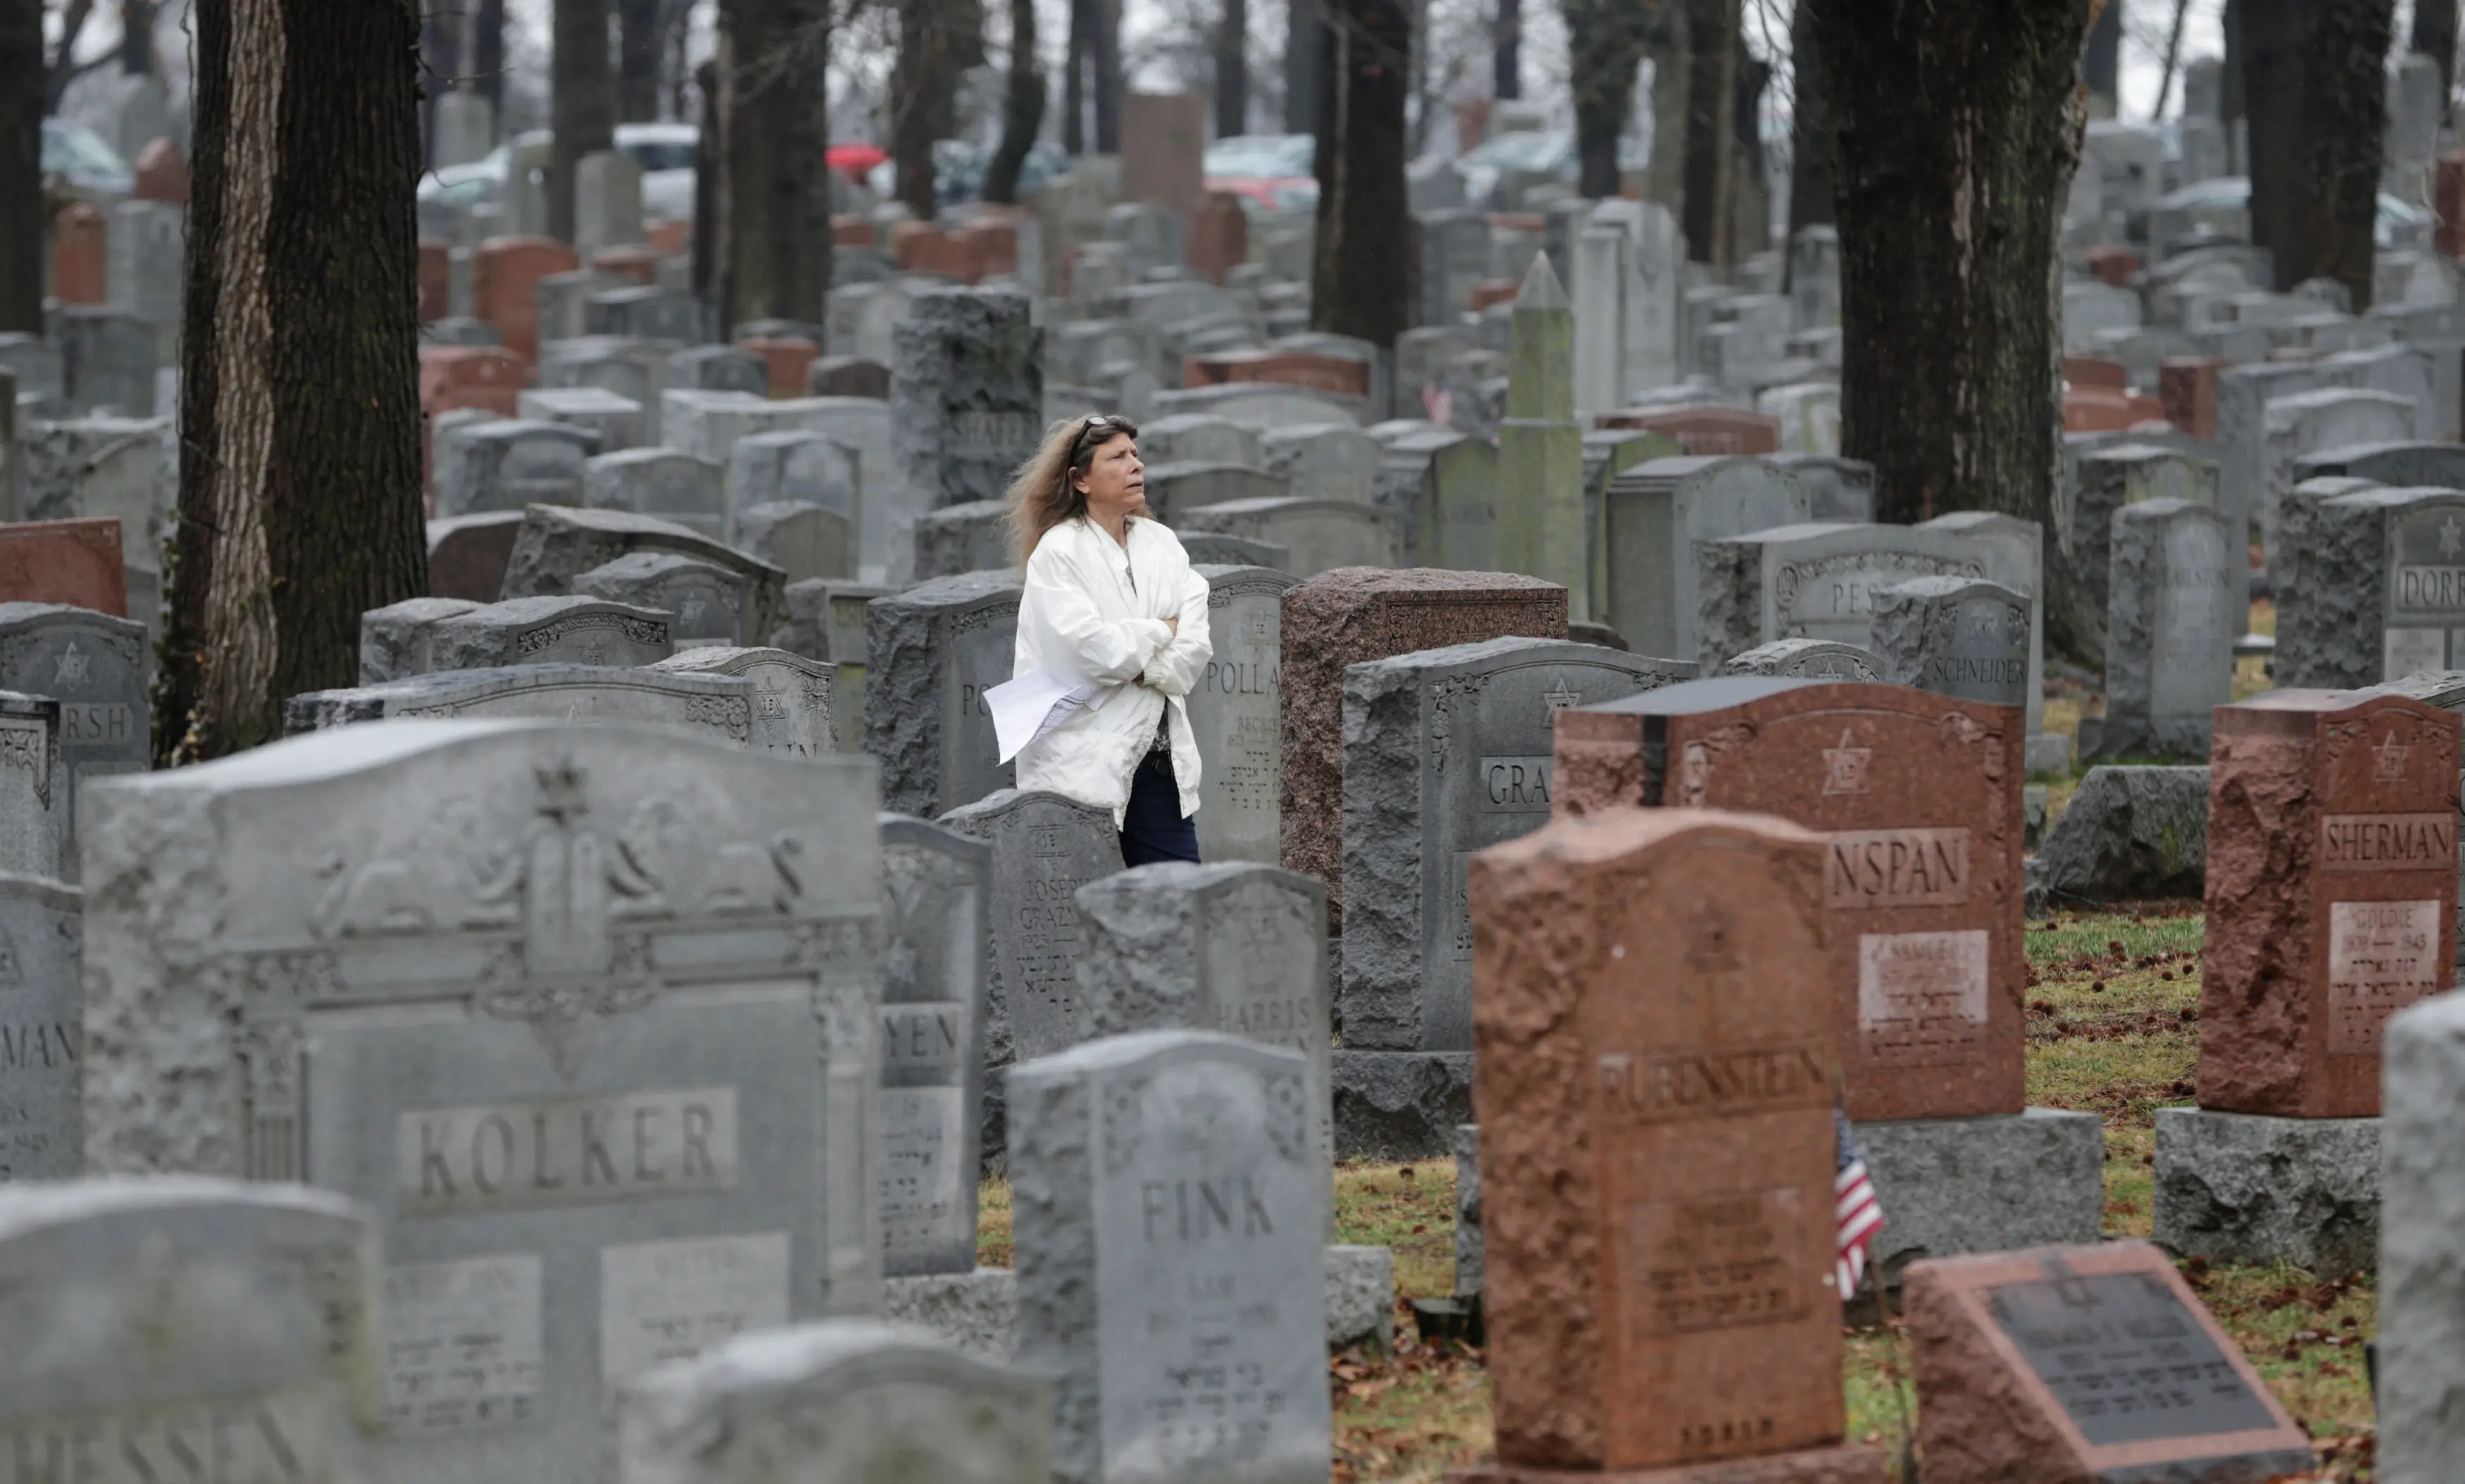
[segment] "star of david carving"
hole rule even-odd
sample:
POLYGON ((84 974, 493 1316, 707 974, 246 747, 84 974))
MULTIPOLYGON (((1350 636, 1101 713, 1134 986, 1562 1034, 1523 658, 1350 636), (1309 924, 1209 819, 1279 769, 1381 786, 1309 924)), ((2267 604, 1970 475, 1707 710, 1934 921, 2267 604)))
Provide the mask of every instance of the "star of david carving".
POLYGON ((1553 676, 1553 685, 1551 689, 1543 693, 1543 697, 1548 717, 1553 717, 1556 712, 1572 707, 1580 703, 1582 698, 1579 692, 1568 686, 1563 676, 1553 676))
POLYGON ((2409 751, 2409 746, 2398 741, 2392 728, 2386 736, 2382 743, 2370 749, 2376 761, 2376 777, 2378 782, 2390 783, 2402 781, 2406 758, 2409 751))
POLYGON ((1845 728, 1836 747, 1823 749, 1827 771, 1823 791, 1826 796, 1868 791, 1866 773, 1874 749, 1854 745, 1854 731, 1845 728))
POLYGON ((56 661, 55 683, 64 685, 81 685, 87 680, 90 656, 80 652, 75 642, 71 641, 56 661))
POLYGON ((2455 516, 2451 515, 2445 521, 2438 535, 2443 555, 2452 559, 2458 555, 2460 544, 2465 544, 2465 531, 2460 531, 2459 523, 2455 516))

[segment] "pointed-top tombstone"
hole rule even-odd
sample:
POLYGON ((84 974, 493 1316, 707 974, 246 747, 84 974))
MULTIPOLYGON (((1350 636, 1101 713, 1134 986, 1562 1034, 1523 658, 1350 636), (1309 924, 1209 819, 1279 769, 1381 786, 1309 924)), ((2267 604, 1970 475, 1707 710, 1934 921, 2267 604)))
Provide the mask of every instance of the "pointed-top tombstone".
POLYGON ((1505 414, 1509 418, 1568 419, 1574 416, 1572 313, 1568 299, 1546 255, 1537 254, 1514 301, 1509 333, 1509 383, 1505 414))

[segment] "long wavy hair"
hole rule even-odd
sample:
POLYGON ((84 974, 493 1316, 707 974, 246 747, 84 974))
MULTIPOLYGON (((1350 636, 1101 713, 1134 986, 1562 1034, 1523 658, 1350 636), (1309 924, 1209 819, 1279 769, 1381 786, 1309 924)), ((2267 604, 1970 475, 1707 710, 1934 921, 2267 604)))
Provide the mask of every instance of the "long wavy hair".
POLYGON ((1097 450, 1118 437, 1137 437, 1139 428, 1129 419, 1120 415, 1093 414, 1057 421, 1050 428, 1041 445, 1018 469, 1007 492, 1008 521, 1013 558, 1023 567, 1044 535, 1055 526, 1086 514, 1086 497, 1075 484, 1076 477, 1088 472, 1097 450))

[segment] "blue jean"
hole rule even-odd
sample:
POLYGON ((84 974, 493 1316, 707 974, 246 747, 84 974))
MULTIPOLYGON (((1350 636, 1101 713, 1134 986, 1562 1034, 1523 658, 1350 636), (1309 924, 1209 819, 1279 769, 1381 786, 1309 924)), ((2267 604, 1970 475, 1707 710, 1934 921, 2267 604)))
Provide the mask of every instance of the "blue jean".
POLYGON ((1193 821, 1181 813, 1177 783, 1169 753, 1148 752, 1135 771, 1120 839, 1125 868, 1165 861, 1200 861, 1193 821))

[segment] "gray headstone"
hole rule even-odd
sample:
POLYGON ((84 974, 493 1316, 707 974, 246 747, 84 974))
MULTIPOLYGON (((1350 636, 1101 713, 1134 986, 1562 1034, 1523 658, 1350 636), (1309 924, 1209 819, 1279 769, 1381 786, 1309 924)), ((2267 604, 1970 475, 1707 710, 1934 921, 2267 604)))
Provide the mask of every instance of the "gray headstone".
POLYGON ((2358 388, 2327 388, 2271 398, 2263 412, 2263 478, 2253 508, 2254 522, 2254 539, 2262 542, 2267 560, 2273 565, 2278 557, 2277 507, 2284 494, 2297 481, 2296 464, 2303 454, 2352 444, 2410 439, 2416 435, 2417 405, 2410 397, 2358 388))
POLYGON ((870 766, 855 759, 791 763, 637 728, 462 723, 353 728, 263 746, 241 757, 97 786, 94 944, 109 944, 91 1020, 86 1094, 88 1157, 101 1170, 157 1168, 309 1184, 364 1201, 380 1218, 389 1268, 385 1349, 394 1481, 442 1484, 501 1470, 546 1484, 605 1480, 612 1461, 604 1428, 617 1390, 643 1372, 748 1331, 879 1305, 881 1272, 871 1121, 878 1097, 879 863, 870 766), (175 1088, 186 1111, 167 1123, 160 1111, 175 1088), (166 874, 167 858, 210 863, 166 874))
POLYGON ((2220 467, 2216 461, 2190 452, 2151 443, 2127 442, 2079 453, 2072 490, 2073 565, 2091 609, 2101 609, 2106 602, 2110 534, 2115 512, 2130 504, 2157 498, 2175 498, 2221 509, 2220 467))
POLYGON ((1032 301, 1026 294, 944 287, 918 294, 896 330, 890 405, 899 458, 907 487, 921 493, 925 507, 1001 498, 1013 472, 1034 449, 1043 434, 1041 333, 1032 322, 1032 301))
POLYGON ((1714 655, 1699 630, 1699 591, 1694 550, 1701 543, 1810 519, 1810 497, 1794 476, 1763 459, 1736 456, 1685 456, 1653 460, 1610 481, 1606 495, 1598 546, 1602 584, 1595 604, 1604 619, 1642 653, 1718 662, 1751 643, 1714 655))
POLYGON ((283 703, 287 736, 392 719, 522 719, 581 723, 622 722, 678 730, 741 748, 750 746, 752 683, 732 676, 668 674, 646 668, 538 663, 512 667, 442 671, 377 686, 301 693, 283 703))
MULTIPOLYGON (((401 671, 398 675, 541 664, 635 666, 651 664, 674 653, 670 613, 585 594, 512 599, 438 616, 430 622, 426 644, 427 663, 418 671, 401 671)), ((364 614, 363 668, 366 675, 367 647, 364 614)))
MULTIPOLYGON (((452 346, 498 347, 502 345, 502 334, 495 324, 467 316, 448 316, 421 324, 420 335, 423 343, 452 346)), ((549 342, 548 344, 572 343, 572 342, 549 342)))
POLYGON ((1918 576, 1986 577, 1986 562, 1975 542, 1951 532, 1882 524, 1804 523, 1697 541, 1694 555, 1698 599, 1697 652, 1708 666, 1779 637, 1814 637, 1873 649, 1871 619, 1875 590, 1918 576))
POLYGON ((1467 866, 1473 853, 1539 829, 1550 820, 1554 718, 1563 708, 1615 700, 1695 676, 1694 665, 1554 639, 1508 637, 1398 655, 1346 667, 1344 683, 1344 910, 1340 1012, 1347 1050, 1450 1052, 1472 1050, 1472 924, 1467 897, 1467 866))
POLYGON ((542 276, 534 287, 537 336, 544 343, 583 337, 590 333, 586 306, 590 297, 631 284, 632 280, 586 267, 542 276))
POLYGON ((1158 519, 1180 527, 1188 514, 1200 508, 1237 500, 1286 496, 1292 492, 1286 479, 1246 465, 1222 462, 1150 462, 1144 470, 1145 495, 1149 510, 1158 519))
POLYGON ((1288 481, 1291 494, 1300 497, 1372 504, 1383 454, 1379 445, 1355 424, 1272 428, 1262 437, 1263 468, 1288 481))
POLYGON ((505 598, 556 595, 573 591, 573 581, 583 572, 635 551, 671 551, 735 571, 746 579, 749 604, 744 631, 766 640, 786 619, 786 574, 778 567, 672 521, 618 511, 571 509, 544 505, 527 508, 507 565, 502 594, 505 598))
POLYGON ((2108 756, 2150 755, 2203 762, 2210 755, 2212 709, 2231 700, 2234 640, 2241 626, 2232 609, 2232 572, 2222 518, 2210 507, 2169 498, 2130 504, 2113 516, 2112 583, 2107 609, 2106 713, 2100 746, 2108 756))
POLYGON ((319 1191, 195 1179, 115 1179, 0 1187, 0 1286, 11 1295, 10 1343, 0 1349, 0 1428, 20 1478, 189 1478, 306 1484, 375 1484, 392 1477, 377 1453, 392 1407, 384 1388, 380 1253, 366 1207, 319 1191))
POLYGON ((2043 701, 2043 614, 2040 600, 2044 592, 2043 527, 2035 522, 1997 512, 1963 511, 1941 515, 1919 524, 1917 529, 1948 532, 1970 541, 1982 557, 1986 578, 2032 600, 2028 676, 2023 694, 2026 732, 2032 736, 2041 733, 2043 701))
POLYGON ((2300 683, 2352 687, 2396 679, 2418 672, 2465 669, 2465 493, 2450 490, 2373 488, 2324 499, 2313 508, 2307 532, 2308 578, 2298 589, 2289 583, 2279 607, 2304 609, 2301 626, 2318 647, 2308 654, 2300 683))
POLYGON ((2452 1318, 2463 1299, 2454 1257, 2459 1198, 2465 1191, 2456 1167, 2454 1137, 2465 1084, 2465 1035, 2455 996, 2442 995, 2406 1009, 2388 1021, 2385 1034, 2379 1229, 2381 1315, 2378 1470, 2389 1480, 2429 1481, 2443 1477, 2465 1446, 2465 1426, 2451 1406, 2460 1370, 2465 1367, 2452 1318))
POLYGON ((1176 514, 1173 523, 1180 529, 1235 535, 1290 548, 1293 575, 1305 578, 1340 566, 1399 567, 1407 563, 1400 515, 1351 500, 1324 500, 1287 497, 1232 500, 1176 514))
POLYGON ((966 573, 1016 567, 1010 550, 1010 529, 1007 504, 993 499, 946 506, 919 516, 914 525, 915 554, 913 573, 919 582, 966 573))
POLYGON ((73 881, 78 874, 70 868, 65 847, 70 834, 69 819, 76 803, 60 748, 62 703, 54 698, 0 690, 0 871, 73 881))
POLYGON ((1058 1381, 1053 1476, 1072 1484, 1143 1477, 1241 1480, 1245 1484, 1323 1484, 1331 1464, 1323 1296, 1317 1275, 1330 1193, 1312 1141, 1302 1056, 1203 1031, 1150 1031, 1099 1041, 1011 1073, 1013 1232, 1019 1290, 1016 1364, 1058 1381))
POLYGON ((573 586, 577 593, 669 613, 671 634, 678 649, 709 644, 736 647, 767 635, 749 633, 745 620, 748 596, 744 576, 723 566, 675 552, 634 551, 576 575, 573 586))
POLYGON ((1022 591, 1017 574, 1004 569, 940 578, 871 603, 868 613, 864 748, 881 763, 884 806, 897 811, 938 816, 1010 786, 1013 766, 1002 763, 985 690, 1012 678, 1017 613, 1022 591))
POLYGON ((667 388, 667 364, 673 349, 662 343, 616 337, 584 337, 542 343, 534 383, 541 388, 598 387, 640 405, 642 435, 655 441, 661 436, 662 395, 667 388))
POLYGON ((1855 646, 1824 640, 1796 638, 1772 641, 1731 657, 1720 671, 1724 676, 1747 675, 1874 683, 1881 679, 1878 659, 1872 652, 1855 646))
POLYGON ((1214 386, 1159 392, 1155 399, 1155 415, 1161 417, 1186 413, 1211 415, 1262 430, 1308 424, 1346 422, 1365 427, 1375 420, 1366 399, 1304 388, 1268 383, 1230 383, 1214 386))
POLYGON ((156 373, 159 364, 159 343, 155 325, 136 314, 100 306, 65 305, 52 315, 52 337, 59 346, 66 399, 74 412, 83 414, 109 409, 125 417, 150 417, 156 414, 156 373))
POLYGON ((1491 437, 1459 436, 1432 450, 1415 521, 1418 565, 1467 570, 1496 570, 1498 561, 1499 448, 1491 437))
MULTIPOLYGON (((635 285, 594 293, 585 300, 582 330, 587 334, 669 341, 690 344, 707 339, 709 315, 700 301, 688 291, 647 285, 635 285)), ((768 384, 766 365, 762 390, 766 392, 768 384)))
POLYGON ((743 1337, 694 1362, 661 1367, 627 1388, 617 1416, 619 1484, 778 1484, 788 1478, 860 1484, 1050 1484, 1053 1384, 967 1355, 920 1329, 848 1318, 743 1337))
POLYGON ((893 595, 896 589, 878 586, 824 579, 792 584, 789 590, 790 622, 786 631, 794 642, 781 646, 809 656, 862 671, 867 662, 869 605, 873 599, 893 595))
POLYGON ((81 1097, 81 896, 77 888, 43 876, 0 873, 0 1187, 16 1181, 72 1179, 83 1169, 81 1097))
POLYGON ((1195 570, 1210 585, 1210 628, 1213 651, 1188 707, 1201 760, 1201 804, 1195 822, 1202 860, 1246 860, 1275 865, 1279 859, 1280 733, 1280 602, 1282 593, 1300 580, 1288 572, 1260 566, 1196 565, 1195 570))
POLYGON ((456 432, 457 458, 446 469, 437 471, 434 510, 442 518, 486 511, 520 510, 533 504, 578 506, 583 502, 585 461, 602 451, 597 433, 566 425, 532 420, 500 418, 474 425, 456 432))
POLYGON ((1166 863, 1131 868, 1080 887, 1075 899, 1087 944, 1077 965, 1077 1039, 1085 1041, 1134 1030, 1189 1030, 1217 1031, 1300 1052, 1308 1061, 1308 1095, 1320 1155, 1332 1178, 1334 1129, 1328 1068, 1331 1032, 1325 887, 1315 878, 1256 862, 1166 863))
POLYGON ((1981 578, 1921 577, 1877 587, 1872 594, 1872 644, 1885 682, 2019 709, 2027 698, 2030 664, 2029 630, 2033 605, 2026 595, 1981 578))
POLYGON ((143 624, 67 605, 0 603, 0 690, 46 696, 59 702, 57 770, 66 795, 58 805, 63 831, 58 870, 44 872, 74 883, 80 868, 76 802, 86 779, 148 770, 153 763, 149 723, 153 653, 143 624))
POLYGON ((1260 431, 1215 415, 1181 414, 1157 418, 1142 425, 1138 439, 1142 455, 1148 465, 1151 483, 1155 467, 1179 463, 1227 463, 1255 468, 1263 463, 1260 431))
POLYGON ((17 369, 20 392, 40 394, 48 398, 65 398, 64 360, 60 347, 33 333, 14 331, 0 334, 0 362, 17 369))
POLYGON ((631 448, 588 458, 584 465, 582 504, 587 508, 618 510, 652 516, 688 527, 702 535, 719 540, 725 532, 725 506, 722 468, 717 462, 667 448, 631 448))
POLYGON ((668 355, 665 365, 665 388, 718 391, 739 391, 761 397, 768 396, 770 382, 767 365, 761 357, 734 346, 714 343, 693 345, 668 355))
POLYGON ((517 410, 520 418, 549 422, 597 433, 600 452, 609 453, 641 446, 649 441, 642 403, 598 387, 551 388, 524 388, 518 393, 517 410))
POLYGON ((781 500, 828 507, 853 527, 858 520, 859 463, 855 451, 821 433, 792 430, 750 434, 738 439, 730 451, 725 479, 727 507, 732 513, 781 500))
POLYGON ((881 1201, 886 1275, 972 1272, 978 1242, 978 1195, 988 991, 992 851, 982 842, 908 816, 883 815, 880 820, 883 873, 884 951, 881 1201))
POLYGON ((1175 533, 1188 559, 1193 565, 1254 566, 1288 571, 1292 558, 1289 548, 1271 543, 1220 533, 1188 531, 1175 533))
POLYGON ((2321 476, 2353 476, 2391 487, 2430 487, 2465 488, 2465 444, 2447 442, 2396 441, 2328 448, 2297 458, 2293 477, 2297 482, 2321 476))
POLYGON ((705 644, 686 650, 647 667, 664 673, 718 675, 743 677, 752 682, 750 745, 754 751, 788 758, 813 759, 838 752, 834 738, 833 697, 834 667, 777 648, 739 648, 705 644))
POLYGON ((1873 464, 1865 460, 1815 454, 1786 454, 1771 456, 1770 462, 1795 476, 1808 492, 1812 521, 1873 521, 1877 476, 1873 464))
POLYGON ((433 662, 433 635, 437 622, 476 610, 482 605, 466 599, 414 598, 361 613, 358 684, 367 686, 432 672, 435 667, 433 662))
POLYGON ((732 541, 737 547, 783 570, 789 584, 818 578, 845 581, 855 577, 856 543, 844 516, 821 505, 790 501, 775 501, 744 508, 733 516, 732 541))

